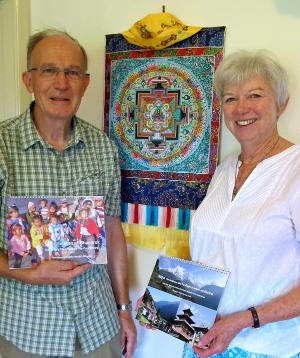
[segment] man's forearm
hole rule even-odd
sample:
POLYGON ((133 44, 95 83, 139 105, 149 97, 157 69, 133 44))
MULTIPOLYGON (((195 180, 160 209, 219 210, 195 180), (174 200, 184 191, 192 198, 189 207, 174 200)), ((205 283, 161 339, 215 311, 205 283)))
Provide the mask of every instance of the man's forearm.
POLYGON ((123 232, 120 220, 118 217, 106 217, 105 221, 106 225, 107 246, 108 266, 109 275, 110 277, 114 294, 117 304, 125 304, 129 303, 128 279, 127 258, 127 250, 126 243, 123 232))
MULTIPOLYGON (((118 217, 106 217, 105 221, 106 225, 107 243, 108 269, 115 298, 117 304, 129 304, 128 276, 127 263, 127 248, 120 220, 118 217)), ((121 338, 121 346, 124 354, 126 354, 126 358, 130 358, 133 356, 136 345, 136 338, 137 332, 130 311, 126 310, 127 311, 119 311, 120 334, 121 338)))

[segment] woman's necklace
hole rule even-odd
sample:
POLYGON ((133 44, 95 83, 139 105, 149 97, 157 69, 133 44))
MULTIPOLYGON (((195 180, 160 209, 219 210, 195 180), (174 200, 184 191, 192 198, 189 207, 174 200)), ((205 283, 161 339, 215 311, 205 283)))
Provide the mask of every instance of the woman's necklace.
POLYGON ((239 169, 240 156, 238 157, 235 170, 235 178, 234 187, 232 195, 232 200, 234 199, 236 195, 240 188, 252 171, 256 168, 258 164, 269 157, 272 152, 273 152, 279 141, 280 137, 278 136, 277 140, 275 142, 272 146, 262 158, 256 162, 254 166, 246 176, 241 185, 237 185, 238 183, 237 179, 238 177, 238 167, 239 169))

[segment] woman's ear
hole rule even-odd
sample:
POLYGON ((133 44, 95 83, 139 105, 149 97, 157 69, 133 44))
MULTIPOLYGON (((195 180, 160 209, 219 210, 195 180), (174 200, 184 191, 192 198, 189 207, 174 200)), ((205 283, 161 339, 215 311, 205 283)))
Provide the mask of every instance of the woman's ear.
POLYGON ((284 104, 277 110, 277 118, 279 118, 286 108, 288 104, 289 100, 289 97, 288 97, 284 104))

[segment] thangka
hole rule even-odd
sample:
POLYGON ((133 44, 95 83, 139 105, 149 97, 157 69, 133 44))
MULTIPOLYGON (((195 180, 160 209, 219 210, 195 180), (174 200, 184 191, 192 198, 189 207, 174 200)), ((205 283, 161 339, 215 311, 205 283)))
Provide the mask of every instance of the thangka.
POLYGON ((122 176, 121 198, 122 202, 122 222, 188 230, 192 214, 204 197, 217 163, 220 119, 220 105, 213 87, 214 73, 223 56, 225 27, 203 28, 194 35, 163 50, 149 50, 130 44, 120 34, 106 35, 105 106, 104 130, 116 144, 118 149, 122 176))

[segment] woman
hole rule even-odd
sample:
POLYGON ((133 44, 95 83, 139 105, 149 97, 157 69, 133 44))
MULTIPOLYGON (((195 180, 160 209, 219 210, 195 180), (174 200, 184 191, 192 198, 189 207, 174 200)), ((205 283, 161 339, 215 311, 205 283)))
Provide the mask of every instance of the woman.
MULTIPOLYGON (((217 94, 221 101, 226 125, 241 145, 241 154, 231 156, 217 168, 205 198, 193 217, 190 235, 190 243, 192 260, 229 270, 231 274, 218 310, 220 316, 208 333, 204 335, 198 345, 193 347, 196 353, 203 357, 225 352, 221 357, 296 357, 300 350, 300 159, 300 147, 279 136, 277 128, 278 119, 285 109, 289 98, 286 72, 271 58, 263 51, 252 53, 241 51, 228 56, 221 64, 216 72, 215 83, 217 94)), ((186 356, 197 356, 189 352, 186 356)))

